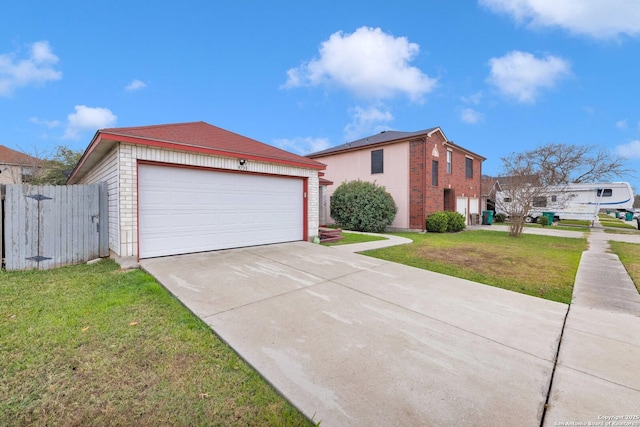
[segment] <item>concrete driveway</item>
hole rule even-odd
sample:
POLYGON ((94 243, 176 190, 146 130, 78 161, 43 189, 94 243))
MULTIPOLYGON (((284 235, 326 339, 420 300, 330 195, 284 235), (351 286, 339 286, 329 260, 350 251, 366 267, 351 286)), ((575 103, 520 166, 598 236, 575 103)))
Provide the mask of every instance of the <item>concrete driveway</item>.
POLYGON ((306 415, 324 426, 368 425, 540 425, 562 329, 568 306, 431 272, 305 242, 282 244, 143 260, 140 266, 154 276, 306 415))

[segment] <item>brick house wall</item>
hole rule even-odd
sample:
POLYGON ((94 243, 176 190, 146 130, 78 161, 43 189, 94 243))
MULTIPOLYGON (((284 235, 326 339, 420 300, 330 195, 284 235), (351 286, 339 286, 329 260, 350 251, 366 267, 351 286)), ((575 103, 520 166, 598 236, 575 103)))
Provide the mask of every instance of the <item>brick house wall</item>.
POLYGON ((442 133, 436 132, 429 136, 425 136, 410 142, 410 158, 409 175, 410 197, 410 229, 425 229, 426 217, 430 214, 437 211, 456 211, 458 199, 466 199, 467 206, 464 212, 469 222, 469 213, 478 211, 480 206, 472 206, 471 203, 477 203, 481 195, 480 191, 482 158, 467 152, 446 141, 442 133), (471 159, 473 172, 471 178, 466 177, 466 165, 467 159, 471 159), (437 185, 434 185, 433 169, 434 161, 437 161, 437 185), (447 171, 448 150, 451 154, 451 172, 447 171))

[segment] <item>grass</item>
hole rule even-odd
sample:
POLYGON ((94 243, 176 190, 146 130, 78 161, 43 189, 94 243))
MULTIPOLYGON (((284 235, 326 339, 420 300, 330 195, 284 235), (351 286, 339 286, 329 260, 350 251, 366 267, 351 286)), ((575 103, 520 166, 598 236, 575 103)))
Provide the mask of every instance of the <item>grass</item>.
POLYGON ((599 221, 605 228, 608 227, 636 230, 636 226, 628 224, 621 219, 617 219, 609 215, 605 214, 598 214, 599 221))
POLYGON ((486 284, 563 303, 570 303, 575 278, 581 254, 587 247, 586 239, 565 238, 524 234, 517 238, 509 237, 507 233, 479 230, 450 234, 426 233, 393 233, 398 235, 411 238, 415 243, 364 252, 367 255, 486 284))
POLYGON ((372 241, 383 240, 388 240, 384 237, 356 233, 342 232, 343 239, 331 242, 321 243, 325 246, 331 246, 349 244, 360 243, 372 241))
POLYGON ((121 272, 113 261, 103 260, 96 264, 66 267, 48 271, 0 272, 0 425, 25 426, 63 425, 67 426, 110 425, 154 426, 159 425, 312 425, 305 417, 289 404, 251 368, 245 363, 201 321, 186 309, 151 277, 141 271, 121 272))
POLYGON ((640 245, 622 242, 610 241, 610 245, 613 252, 617 255, 629 274, 639 292, 640 292, 640 245))

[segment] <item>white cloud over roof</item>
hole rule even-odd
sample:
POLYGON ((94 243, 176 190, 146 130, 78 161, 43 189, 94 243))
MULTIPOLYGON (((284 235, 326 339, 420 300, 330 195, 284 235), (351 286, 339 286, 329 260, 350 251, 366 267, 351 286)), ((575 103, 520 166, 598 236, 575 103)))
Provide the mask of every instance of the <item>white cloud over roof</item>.
POLYGON ((91 130, 96 131, 99 129, 111 127, 116 123, 117 118, 108 108, 94 107, 88 107, 84 105, 75 105, 75 113, 69 114, 67 127, 63 136, 63 139, 75 139, 79 138, 82 131, 91 130))
POLYGON ((404 94, 414 101, 421 101, 424 96, 435 88, 437 81, 410 64, 419 52, 419 45, 408 41, 407 37, 395 37, 384 32, 379 28, 360 27, 352 34, 347 34, 340 31, 333 34, 321 44, 318 58, 313 59, 287 71, 288 79, 283 88, 326 85, 345 88, 359 97, 377 100, 391 98, 400 94, 404 94))
POLYGON ((59 59, 52 51, 48 41, 38 41, 31 45, 27 57, 22 59, 17 58, 16 53, 0 54, 0 96, 9 96, 16 88, 32 85, 39 85, 49 81, 60 80, 62 77, 62 72, 55 69, 54 65, 58 63, 59 59))
POLYGON ((488 61, 491 68, 487 81, 494 86, 503 94, 520 102, 534 103, 542 90, 554 87, 558 81, 571 74, 571 67, 569 62, 557 56, 548 55, 542 58, 537 58, 531 53, 519 51, 511 51, 501 57, 492 58, 488 61))
POLYGON ((640 35, 640 2, 633 0, 495 0, 479 0, 479 3, 495 12, 502 13, 509 15, 517 22, 532 27, 560 27, 572 33, 584 35, 600 39, 614 38, 623 35, 634 37, 640 35))

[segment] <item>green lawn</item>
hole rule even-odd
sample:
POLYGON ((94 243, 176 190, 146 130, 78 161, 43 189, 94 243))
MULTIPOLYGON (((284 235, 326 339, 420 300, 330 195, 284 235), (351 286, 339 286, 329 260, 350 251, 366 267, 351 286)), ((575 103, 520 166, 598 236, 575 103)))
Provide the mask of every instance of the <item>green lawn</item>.
POLYGON ((623 229, 637 230, 637 227, 634 225, 628 224, 621 219, 617 219, 609 215, 605 214, 598 214, 599 221, 603 227, 607 228, 608 227, 623 229))
POLYGON ((564 238, 524 234, 517 238, 508 237, 508 233, 482 230, 457 233, 425 233, 393 233, 401 236, 413 239, 415 243, 364 252, 367 255, 474 281, 559 302, 570 303, 573 286, 581 254, 587 247, 586 239, 564 238))
POLYGON ((312 425, 211 331, 209 327, 193 315, 151 277, 139 270, 122 273, 113 261, 103 260, 96 264, 66 267, 48 271, 0 272, 0 425, 24 426, 69 425, 127 425, 146 426, 169 425, 261 425, 284 426, 312 425))
POLYGON ((611 241, 610 244, 612 250, 619 258, 625 267, 635 285, 640 293, 640 245, 628 243, 611 241))

